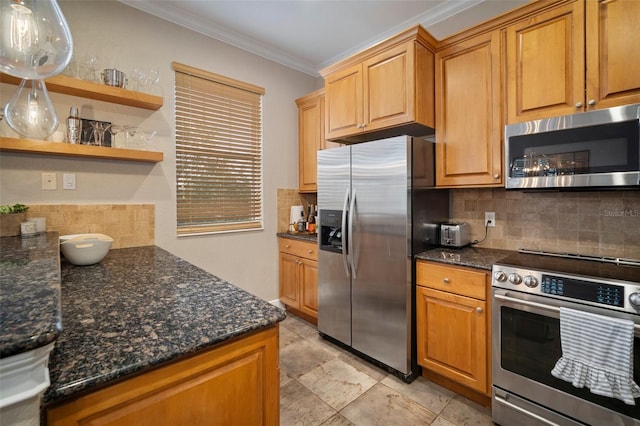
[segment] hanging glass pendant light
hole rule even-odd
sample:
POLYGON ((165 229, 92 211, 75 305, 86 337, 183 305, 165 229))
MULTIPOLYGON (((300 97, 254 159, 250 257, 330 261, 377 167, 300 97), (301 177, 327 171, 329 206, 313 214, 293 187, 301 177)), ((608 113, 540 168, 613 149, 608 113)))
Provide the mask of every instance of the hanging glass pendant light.
POLYGON ((22 80, 16 92, 5 107, 4 112, 6 123, 23 138, 45 139, 53 133, 56 129, 58 124, 58 120, 52 103, 50 99, 45 85, 42 80, 22 80))
POLYGON ((67 23, 56 1, 52 0, 1 0, 0 5, 0 71, 16 77, 28 79, 43 79, 61 73, 71 60, 73 45, 72 37, 67 23))

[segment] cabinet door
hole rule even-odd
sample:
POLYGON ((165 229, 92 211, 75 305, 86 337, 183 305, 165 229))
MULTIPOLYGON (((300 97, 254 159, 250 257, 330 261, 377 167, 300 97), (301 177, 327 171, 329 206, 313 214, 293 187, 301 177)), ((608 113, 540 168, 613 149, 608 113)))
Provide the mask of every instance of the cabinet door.
POLYGON ((317 288, 318 272, 317 261, 314 261, 305 259, 301 259, 301 269, 300 274, 301 280, 300 285, 301 289, 300 310, 316 318, 317 318, 318 300, 317 288))
POLYGON ((448 48, 436 54, 436 85, 438 92, 436 100, 436 186, 502 186, 502 114, 501 101, 500 33, 495 31, 491 33, 481 35, 448 48))
POLYGON ((359 64, 328 76, 325 80, 326 124, 325 130, 327 139, 333 139, 360 132, 363 121, 363 109, 362 66, 359 64))
POLYGON ((300 305, 299 280, 299 258, 285 253, 280 253, 279 257, 280 289, 280 299, 283 304, 299 309, 300 305))
POLYGON ((304 192, 313 192, 317 191, 317 151, 322 148, 324 137, 324 96, 312 96, 298 102, 298 142, 299 164, 299 191, 304 192))
POLYGON ((584 4, 581 0, 546 12, 505 28, 506 41, 505 56, 507 71, 507 122, 512 123, 548 117, 576 113, 576 105, 582 111, 585 95, 584 4))
POLYGON ((484 393, 488 393, 487 336, 487 323, 486 302, 453 294, 418 286, 416 292, 416 319, 418 364, 428 369, 468 387, 484 393))
POLYGON ((606 108, 620 105, 640 102, 640 32, 637 27, 640 22, 640 0, 610 0, 608 1, 586 1, 586 10, 587 96, 587 104, 589 108, 606 108))
POLYGON ((275 426, 279 424, 280 374, 278 355, 278 325, 227 344, 153 370, 80 397, 69 402, 47 409, 47 425, 52 426, 89 425, 120 426, 193 425, 270 425, 275 426))
POLYGON ((414 114, 414 104, 413 100, 414 86, 414 56, 413 42, 387 50, 363 63, 364 113, 364 130, 368 131, 400 124, 413 120, 414 114))

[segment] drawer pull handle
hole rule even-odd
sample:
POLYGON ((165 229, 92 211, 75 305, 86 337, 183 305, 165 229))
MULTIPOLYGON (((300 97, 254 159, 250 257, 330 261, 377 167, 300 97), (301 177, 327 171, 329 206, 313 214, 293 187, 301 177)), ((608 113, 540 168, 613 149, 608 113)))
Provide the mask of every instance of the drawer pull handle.
POLYGON ((450 279, 447 277, 446 277, 443 279, 444 283, 448 283, 446 284, 450 283, 450 279))
POLYGON ((285 245, 285 248, 290 248, 290 245, 285 245))
POLYGON ((313 250, 308 250, 309 255, 310 254, 313 253, 313 250))
POLYGON ((477 313, 482 313, 483 311, 484 310, 480 307, 477 307, 476 310, 477 313))

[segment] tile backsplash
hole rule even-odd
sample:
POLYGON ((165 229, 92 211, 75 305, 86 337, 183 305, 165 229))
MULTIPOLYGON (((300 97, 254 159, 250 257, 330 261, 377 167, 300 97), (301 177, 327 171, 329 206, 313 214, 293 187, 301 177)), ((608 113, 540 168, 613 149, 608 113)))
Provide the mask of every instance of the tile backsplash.
POLYGON ((29 204, 29 209, 27 217, 46 217, 46 231, 57 231, 62 235, 85 233, 102 233, 108 235, 114 239, 112 248, 120 248, 141 246, 154 244, 155 220, 155 206, 151 204, 86 204, 78 205, 74 204, 38 205, 29 204))
POLYGON ((485 247, 514 250, 521 248, 529 248, 552 251, 640 259, 640 191, 539 192, 507 191, 501 188, 491 189, 458 189, 451 191, 452 211, 452 221, 465 221, 471 225, 472 239, 482 240, 485 234, 484 212, 496 212, 496 228, 488 228, 487 239, 478 247, 485 247))
POLYGON ((317 204, 317 194, 313 193, 306 194, 304 193, 299 193, 297 189, 293 189, 277 188, 277 219, 278 221, 277 232, 286 232, 289 226, 290 212, 290 206, 303 205, 305 208, 311 204, 317 204))

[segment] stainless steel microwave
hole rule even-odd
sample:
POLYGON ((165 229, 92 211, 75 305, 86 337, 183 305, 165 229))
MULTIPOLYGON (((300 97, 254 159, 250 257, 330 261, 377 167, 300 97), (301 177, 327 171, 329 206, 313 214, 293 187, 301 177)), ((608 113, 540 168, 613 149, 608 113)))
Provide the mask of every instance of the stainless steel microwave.
POLYGON ((513 124, 505 126, 505 172, 507 189, 584 189, 588 188, 605 189, 640 188, 640 103, 623 106, 513 124))

